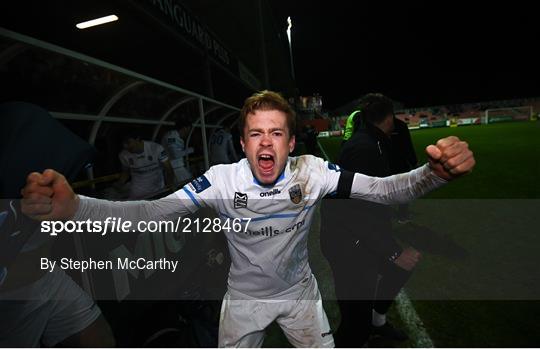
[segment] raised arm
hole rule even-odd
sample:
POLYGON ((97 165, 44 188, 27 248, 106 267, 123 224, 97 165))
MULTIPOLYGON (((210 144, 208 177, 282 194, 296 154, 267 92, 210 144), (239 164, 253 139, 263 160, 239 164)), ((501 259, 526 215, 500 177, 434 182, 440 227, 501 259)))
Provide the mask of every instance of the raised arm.
POLYGON ((36 220, 83 220, 90 219, 96 221, 100 220, 104 221, 109 217, 120 217, 133 222, 168 219, 187 214, 194 211, 186 200, 181 199, 176 192, 162 199, 151 201, 136 201, 116 202, 79 196, 73 190, 63 175, 53 170, 47 170, 42 173, 33 172, 28 176, 26 185, 22 191, 23 199, 21 205, 23 213, 36 220))
POLYGON ((405 203, 420 197, 437 188, 445 184, 447 181, 435 175, 429 165, 426 165, 406 173, 385 177, 371 177, 355 172, 352 182, 350 194, 350 198, 359 199, 385 204, 392 204, 405 203))
POLYGON ((430 145, 426 149, 429 160, 428 164, 409 172, 383 178, 366 176, 362 174, 343 171, 339 175, 331 174, 329 183, 330 187, 329 192, 337 191, 340 197, 348 197, 386 204, 404 203, 420 197, 452 180, 470 172, 475 164, 473 153, 468 149, 468 144, 453 136, 439 140, 435 145, 430 145))

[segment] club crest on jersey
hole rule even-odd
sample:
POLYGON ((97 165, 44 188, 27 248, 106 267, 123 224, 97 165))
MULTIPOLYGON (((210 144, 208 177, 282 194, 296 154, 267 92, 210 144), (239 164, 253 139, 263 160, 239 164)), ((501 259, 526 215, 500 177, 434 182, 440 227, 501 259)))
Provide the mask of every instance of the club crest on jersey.
POLYGON ((289 193, 291 201, 295 204, 297 204, 301 202, 302 198, 302 193, 301 188, 299 184, 297 184, 293 186, 293 187, 289 189, 289 193))
POLYGON ((234 203, 234 208, 236 209, 243 208, 247 208, 247 203, 248 199, 247 194, 243 193, 235 192, 234 203))

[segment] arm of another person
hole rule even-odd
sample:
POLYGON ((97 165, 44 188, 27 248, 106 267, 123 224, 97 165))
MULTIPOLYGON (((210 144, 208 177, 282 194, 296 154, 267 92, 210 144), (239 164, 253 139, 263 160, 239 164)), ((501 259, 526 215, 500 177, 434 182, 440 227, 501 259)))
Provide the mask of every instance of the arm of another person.
POLYGON ((122 167, 122 171, 120 177, 113 185, 116 187, 120 187, 124 185, 127 182, 130 177, 130 170, 128 162, 122 154, 119 154, 119 159, 121 163, 122 167))
POLYGON ((163 146, 156 143, 157 144, 155 144, 157 148, 156 150, 158 154, 158 160, 162 166, 164 171, 165 181, 167 187, 170 188, 174 188, 175 180, 175 176, 174 171, 170 162, 167 151, 165 150, 163 146))
POLYGON ((175 175, 169 158, 161 163, 163 167, 165 175, 165 178, 166 186, 170 188, 173 188, 175 184, 175 175))

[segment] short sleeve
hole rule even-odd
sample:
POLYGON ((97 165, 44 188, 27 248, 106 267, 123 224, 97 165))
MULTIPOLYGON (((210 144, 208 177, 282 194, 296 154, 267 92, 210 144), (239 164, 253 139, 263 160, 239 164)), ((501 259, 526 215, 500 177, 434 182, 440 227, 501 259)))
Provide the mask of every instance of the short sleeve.
POLYGON ((318 162, 317 167, 321 174, 322 182, 322 186, 321 197, 328 196, 326 195, 332 196, 336 194, 338 189, 339 180, 341 175, 342 169, 337 165, 328 161, 324 161, 323 159, 317 158, 318 162))
POLYGON ((118 156, 121 164, 124 169, 129 169, 130 167, 130 166, 126 157, 124 153, 125 152, 120 152, 118 156))
POLYGON ((169 160, 168 154, 167 153, 163 147, 163 146, 160 145, 156 143, 156 151, 158 155, 158 158, 160 162, 164 162, 168 160, 169 160))

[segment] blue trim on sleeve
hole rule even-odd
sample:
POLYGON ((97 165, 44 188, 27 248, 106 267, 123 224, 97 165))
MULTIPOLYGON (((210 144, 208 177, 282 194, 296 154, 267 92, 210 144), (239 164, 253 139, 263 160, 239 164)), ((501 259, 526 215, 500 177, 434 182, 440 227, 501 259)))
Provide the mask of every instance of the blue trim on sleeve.
POLYGON ((202 207, 198 202, 192 193, 184 186, 183 189, 197 207, 202 208, 202 207))

